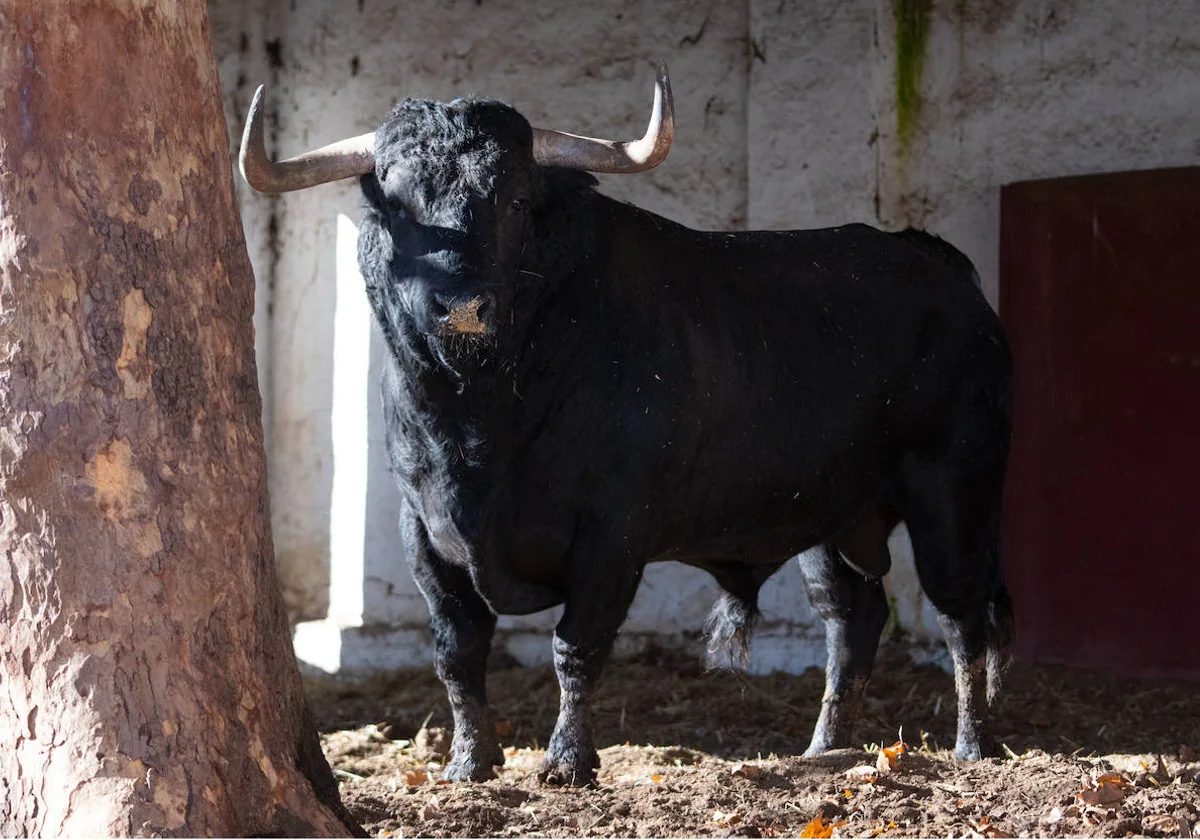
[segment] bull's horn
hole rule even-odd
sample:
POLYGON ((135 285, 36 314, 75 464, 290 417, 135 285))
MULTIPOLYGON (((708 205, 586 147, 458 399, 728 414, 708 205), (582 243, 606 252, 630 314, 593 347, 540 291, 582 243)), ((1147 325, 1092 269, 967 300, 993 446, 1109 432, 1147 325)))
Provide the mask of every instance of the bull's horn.
POLYGON ((240 169, 247 183, 256 190, 266 193, 279 193, 301 189, 333 181, 374 172, 374 133, 369 133, 337 142, 289 159, 277 162, 271 161, 265 149, 262 105, 264 86, 259 86, 251 103, 243 135, 239 159, 240 169))
POLYGON ((652 114, 646 134, 638 140, 622 142, 590 138, 544 129, 534 128, 533 154, 536 161, 543 166, 561 166, 601 173, 633 173, 647 170, 661 163, 668 154, 674 136, 674 114, 673 99, 666 64, 660 63, 657 70, 652 114))

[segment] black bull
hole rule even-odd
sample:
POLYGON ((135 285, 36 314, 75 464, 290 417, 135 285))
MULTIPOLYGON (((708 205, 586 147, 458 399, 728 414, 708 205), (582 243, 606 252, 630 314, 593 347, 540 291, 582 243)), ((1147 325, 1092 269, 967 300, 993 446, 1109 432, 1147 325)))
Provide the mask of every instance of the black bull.
POLYGON ((1000 565, 1000 505, 1010 430, 1011 365, 1005 338, 967 257, 940 240, 912 230, 890 235, 865 225, 792 232, 698 232, 602 195, 583 169, 633 172, 648 165, 562 163, 539 146, 543 133, 502 103, 460 100, 447 104, 405 100, 373 135, 358 139, 353 165, 279 190, 361 172, 366 204, 358 254, 370 300, 391 353, 383 384, 389 456, 404 500, 400 528, 408 563, 429 605, 438 672, 448 692, 456 726, 447 779, 486 779, 503 760, 485 695, 485 667, 498 614, 521 614, 565 604, 552 644, 562 703, 542 772, 545 780, 582 784, 599 767, 589 725, 589 699, 648 562, 671 559, 707 570, 724 589, 707 627, 713 649, 743 647, 755 619, 758 589, 787 559, 798 553, 809 597, 825 622, 828 642, 827 690, 807 755, 850 744, 888 606, 880 579, 890 566, 886 535, 900 519, 908 524, 921 586, 938 611, 956 670, 959 757, 975 758, 989 751, 985 720, 1013 619, 1000 565))

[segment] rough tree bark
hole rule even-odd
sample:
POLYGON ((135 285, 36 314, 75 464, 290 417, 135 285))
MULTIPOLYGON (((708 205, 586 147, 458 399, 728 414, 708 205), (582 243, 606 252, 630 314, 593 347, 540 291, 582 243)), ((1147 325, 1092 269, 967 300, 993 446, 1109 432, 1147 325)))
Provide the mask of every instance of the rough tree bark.
POLYGON ((203 0, 0 0, 0 502, 0 835, 338 835, 352 830, 309 719, 273 565, 252 329, 253 281, 236 208, 221 99, 203 0))

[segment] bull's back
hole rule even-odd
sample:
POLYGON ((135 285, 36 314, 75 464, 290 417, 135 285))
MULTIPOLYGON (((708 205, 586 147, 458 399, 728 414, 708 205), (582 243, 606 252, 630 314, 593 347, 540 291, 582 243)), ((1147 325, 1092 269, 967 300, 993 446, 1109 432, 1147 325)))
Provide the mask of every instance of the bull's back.
MULTIPOLYGON (((636 430, 624 438, 635 450, 625 456, 636 465, 651 465, 658 546, 681 559, 733 551, 796 551, 828 536, 868 502, 890 494, 894 471, 905 450, 953 432, 944 426, 964 388, 994 386, 976 380, 1003 375, 1005 351, 998 321, 982 297, 970 261, 943 242, 911 233, 894 235, 859 225, 814 231, 725 234, 669 229, 669 247, 614 249, 640 255, 633 264, 612 271, 614 296, 628 309, 620 324, 628 345, 642 347, 636 358, 624 359, 630 393, 614 403, 636 405, 633 394, 644 395, 644 419, 625 417, 636 430)), ((656 223, 652 232, 661 241, 664 229, 656 223)))

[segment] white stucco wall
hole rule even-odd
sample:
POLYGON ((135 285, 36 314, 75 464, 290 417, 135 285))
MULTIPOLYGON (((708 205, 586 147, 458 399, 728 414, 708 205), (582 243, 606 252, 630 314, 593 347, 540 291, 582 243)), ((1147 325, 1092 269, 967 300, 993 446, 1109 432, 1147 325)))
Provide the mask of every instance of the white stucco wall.
MULTIPOLYGON (((225 110, 228 118, 231 155, 236 159, 242 117, 250 102, 249 77, 263 76, 267 68, 264 50, 264 32, 268 24, 266 12, 267 0, 248 0, 244 3, 215 5, 210 10, 210 31, 223 88, 225 110)), ((264 431, 270 445, 271 417, 268 399, 271 381, 270 310, 271 275, 273 260, 268 239, 269 209, 272 199, 255 192, 238 176, 235 180, 235 189, 240 203, 247 246, 256 278, 255 315, 254 321, 259 382, 264 404, 264 431)))
MULTIPOLYGON (((860 220, 891 228, 913 223, 947 237, 977 261, 990 301, 997 302, 1000 185, 1019 179, 1200 162, 1200 7, 1193 1, 969 0, 934 4, 917 134, 903 153, 895 140, 893 16, 890 0, 699 2, 522 3, 517 0, 427 0, 398 4, 376 0, 256 0, 255 5, 210 0, 232 134, 238 131, 254 84, 269 81, 268 110, 278 120, 277 152, 284 156, 373 128, 401 95, 442 99, 475 93, 511 102, 535 124, 606 136, 638 136, 648 116, 653 60, 667 59, 676 95, 678 132, 668 162, 644 176, 602 176, 602 190, 692 226, 713 229, 815 227, 860 220)), ((331 620, 299 625, 299 655, 325 667, 361 668, 429 661, 425 608, 397 552, 395 491, 385 466, 376 389, 382 346, 366 319, 357 279, 338 269, 338 225, 347 248, 359 213, 358 185, 346 182, 270 199, 243 193, 243 212, 259 283, 259 354, 265 385, 275 543, 289 606, 296 618, 331 620)), ((645 642, 692 643, 715 596, 715 586, 701 573, 671 563, 649 569, 623 633, 626 648, 645 642)), ((764 619, 751 668, 799 670, 824 660, 820 629, 792 565, 763 588, 764 619)), ((888 582, 902 625, 917 637, 937 636, 936 619, 919 593, 903 528, 892 539, 896 568, 888 582)), ((523 661, 546 661, 555 611, 501 622, 502 643, 523 661)))
MULTIPOLYGON (((1053 0, 937 3, 925 68, 924 105, 918 129, 907 155, 899 155, 895 141, 894 99, 883 91, 877 98, 880 115, 881 222, 888 225, 910 224, 936 231, 965 251, 977 263, 989 300, 998 301, 1000 186, 1017 181, 1103 172, 1200 164, 1200 4, 1193 0, 1147 0, 1143 2, 1053 0)), ((894 60, 892 17, 880 14, 880 62, 889 66, 894 60)))

